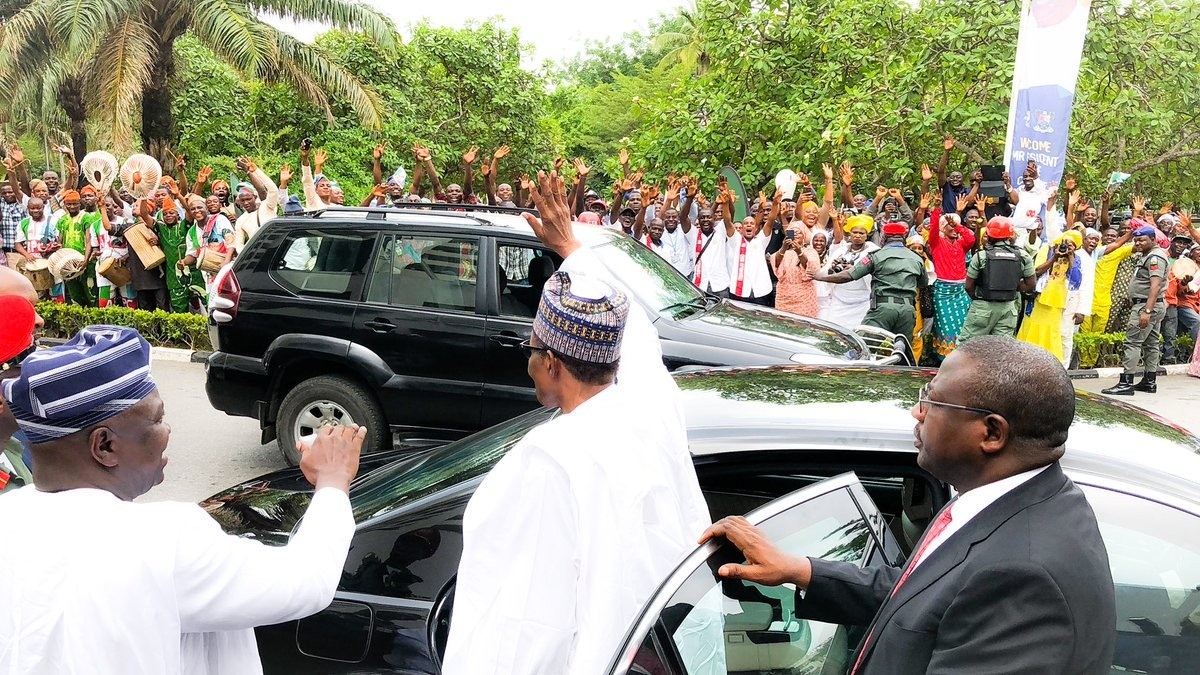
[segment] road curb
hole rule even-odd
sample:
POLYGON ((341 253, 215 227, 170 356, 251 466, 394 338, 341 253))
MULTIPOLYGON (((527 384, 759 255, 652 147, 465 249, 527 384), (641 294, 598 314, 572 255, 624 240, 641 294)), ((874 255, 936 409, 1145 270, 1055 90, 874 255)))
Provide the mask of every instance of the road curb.
MULTIPOLYGON (((1069 370, 1068 373, 1071 379, 1097 379, 1117 377, 1121 375, 1124 371, 1122 367, 1111 367, 1108 368, 1069 370)), ((1181 375, 1186 374, 1189 364, 1173 364, 1175 365, 1160 366, 1157 371, 1157 375, 1181 375)))
MULTIPOLYGON (((211 352, 186 349, 151 346, 151 359, 160 361, 202 363, 206 361, 211 352)), ((68 340, 60 338, 39 338, 39 346, 59 346, 65 344, 68 340)))

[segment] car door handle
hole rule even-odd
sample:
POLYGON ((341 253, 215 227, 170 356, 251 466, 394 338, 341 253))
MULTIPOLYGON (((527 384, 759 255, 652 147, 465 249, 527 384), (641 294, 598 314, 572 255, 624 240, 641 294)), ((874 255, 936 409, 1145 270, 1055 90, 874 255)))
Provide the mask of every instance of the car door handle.
POLYGON ((523 340, 521 337, 515 335, 505 334, 495 334, 490 336, 489 335, 489 340, 503 347, 510 348, 514 348, 519 346, 523 340))
POLYGON ((385 333, 395 329, 396 325, 385 319, 376 319, 376 320, 364 322, 364 325, 374 331, 380 333, 385 333))

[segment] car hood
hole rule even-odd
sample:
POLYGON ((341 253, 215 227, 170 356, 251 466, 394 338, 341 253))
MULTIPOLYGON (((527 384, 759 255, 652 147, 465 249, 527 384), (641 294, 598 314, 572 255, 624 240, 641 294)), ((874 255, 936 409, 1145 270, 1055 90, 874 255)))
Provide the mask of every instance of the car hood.
POLYGON ((688 338, 702 344, 720 341, 726 344, 731 339, 745 345, 746 351, 754 351, 778 358, 779 362, 788 363, 794 355, 810 363, 835 363, 851 360, 870 358, 865 345, 857 336, 840 326, 815 319, 793 315, 772 309, 722 299, 710 309, 679 320, 676 325, 682 330, 693 334, 688 338))

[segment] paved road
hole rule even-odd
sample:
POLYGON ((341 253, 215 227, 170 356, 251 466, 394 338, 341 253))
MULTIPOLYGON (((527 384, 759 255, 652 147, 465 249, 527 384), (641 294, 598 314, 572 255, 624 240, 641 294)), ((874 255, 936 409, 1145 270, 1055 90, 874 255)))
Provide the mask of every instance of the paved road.
MULTIPOLYGON (((241 481, 286 466, 274 442, 265 446, 259 443, 258 421, 245 418, 230 417, 212 409, 204 392, 204 372, 201 364, 154 361, 153 372, 165 401, 167 422, 173 427, 165 482, 140 499, 145 501, 166 500, 198 501, 241 481)), ((1172 376, 1159 379, 1160 392, 1155 395, 1140 394, 1124 400, 1162 415, 1200 435, 1200 380, 1183 376, 1172 376)), ((1075 381, 1078 388, 1089 391, 1098 391, 1115 383, 1115 379, 1075 381)))

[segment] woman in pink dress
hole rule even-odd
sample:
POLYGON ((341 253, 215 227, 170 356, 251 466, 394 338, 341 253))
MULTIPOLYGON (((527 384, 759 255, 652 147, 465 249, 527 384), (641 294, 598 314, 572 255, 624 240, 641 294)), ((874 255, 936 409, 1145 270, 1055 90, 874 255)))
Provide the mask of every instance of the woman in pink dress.
POLYGON ((778 279, 774 308, 802 316, 817 317, 819 310, 816 289, 814 285, 813 277, 820 269, 816 252, 805 242, 808 228, 794 222, 786 230, 793 238, 785 239, 782 248, 769 258, 773 272, 778 279))

